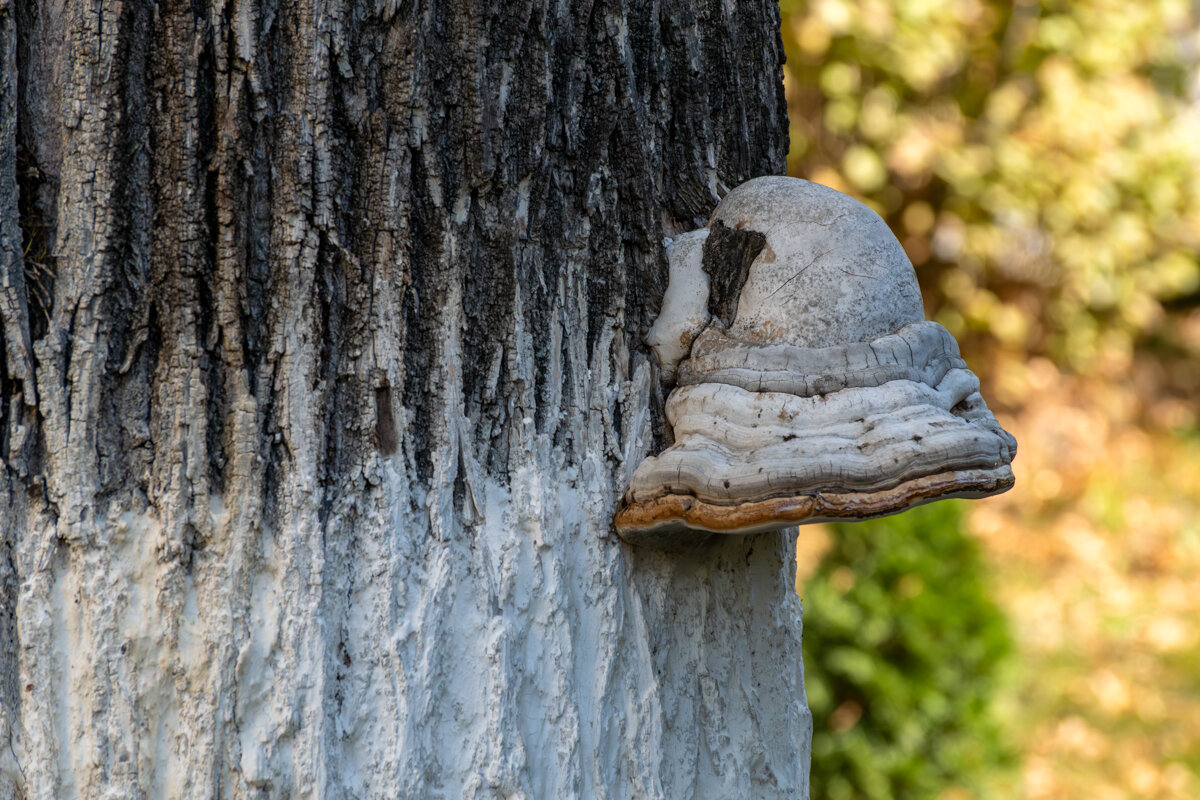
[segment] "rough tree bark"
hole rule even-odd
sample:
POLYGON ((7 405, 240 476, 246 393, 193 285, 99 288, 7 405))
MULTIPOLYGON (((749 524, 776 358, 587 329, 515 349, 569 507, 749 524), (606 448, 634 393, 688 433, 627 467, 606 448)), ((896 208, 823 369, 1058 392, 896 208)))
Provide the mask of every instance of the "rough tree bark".
POLYGON ((660 390, 643 341, 666 281, 663 237, 701 226, 725 187, 784 168, 787 131, 774 0, 420 3, 409 0, 0 1, 0 798, 804 797, 810 729, 801 679, 799 614, 786 535, 713 541, 676 554, 632 549, 610 534, 610 514, 633 466, 664 437, 660 390))

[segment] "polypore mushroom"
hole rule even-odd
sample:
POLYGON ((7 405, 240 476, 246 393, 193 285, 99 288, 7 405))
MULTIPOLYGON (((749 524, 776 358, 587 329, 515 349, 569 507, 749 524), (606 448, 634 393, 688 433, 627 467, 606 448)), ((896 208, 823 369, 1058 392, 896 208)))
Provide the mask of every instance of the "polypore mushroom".
POLYGON ((732 534, 758 533, 809 522, 879 517, 938 499, 987 496, 1011 489, 1016 442, 990 414, 950 332, 925 319, 914 269, 884 221, 866 206, 828 187, 793 178, 762 177, 740 185, 720 202, 707 229, 682 236, 670 251, 670 279, 663 310, 648 338, 668 379, 678 381, 666 404, 666 417, 674 432, 674 445, 637 466, 614 520, 618 533, 628 541, 657 540, 685 530, 732 534))

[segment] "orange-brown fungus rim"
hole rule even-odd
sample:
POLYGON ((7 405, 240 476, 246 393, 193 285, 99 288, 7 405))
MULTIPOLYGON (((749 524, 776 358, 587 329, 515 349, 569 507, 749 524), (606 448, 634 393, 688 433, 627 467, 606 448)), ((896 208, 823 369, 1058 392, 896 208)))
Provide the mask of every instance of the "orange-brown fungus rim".
POLYGON ((1004 465, 993 469, 958 470, 912 479, 889 489, 872 492, 818 492, 729 505, 712 504, 690 495, 667 495, 645 503, 622 504, 614 518, 614 524, 619 535, 627 541, 636 542, 641 538, 656 539, 667 533, 688 530, 733 535, 764 532, 809 522, 866 519, 893 514, 931 501, 956 497, 977 498, 1003 493, 1013 487, 1014 479, 1010 466, 1004 465))

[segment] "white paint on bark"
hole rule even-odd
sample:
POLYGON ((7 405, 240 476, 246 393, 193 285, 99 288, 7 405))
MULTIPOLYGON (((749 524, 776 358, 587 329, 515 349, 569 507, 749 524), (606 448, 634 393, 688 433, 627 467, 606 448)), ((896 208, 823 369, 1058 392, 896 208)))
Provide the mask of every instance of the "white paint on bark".
MULTIPOLYGON (((600 438, 577 465, 523 421, 516 430, 523 463, 502 482, 469 465, 471 494, 461 506, 448 475, 421 490, 394 459, 379 459, 364 477, 374 514, 350 500, 319 529, 299 515, 273 531, 241 528, 221 496, 209 496, 213 535, 187 574, 163 557, 165 530, 152 509, 99 522, 94 546, 82 550, 30 535, 17 552, 23 574, 21 632, 20 681, 30 687, 14 748, 23 779, 8 766, 7 778, 33 798, 66 798, 116 791, 123 797, 800 797, 806 792, 808 732, 799 649, 799 602, 791 591, 790 536, 766 537, 751 547, 720 544, 689 553, 640 552, 617 543, 608 530, 615 487, 601 454, 615 427, 598 409, 611 409, 632 438, 622 447, 635 464, 648 442, 650 370, 645 360, 613 398, 605 364, 595 364, 592 410, 577 435, 600 438), (356 560, 327 571, 338 540, 354 540, 356 560), (338 618, 321 611, 333 586, 349 594, 338 618), (249 538, 258 544, 239 555, 234 543, 249 538)), ((466 458, 454 430, 464 422, 452 406, 439 423, 447 444, 439 464, 466 458)), ((442 370, 452 394, 458 353, 451 323, 442 370)))

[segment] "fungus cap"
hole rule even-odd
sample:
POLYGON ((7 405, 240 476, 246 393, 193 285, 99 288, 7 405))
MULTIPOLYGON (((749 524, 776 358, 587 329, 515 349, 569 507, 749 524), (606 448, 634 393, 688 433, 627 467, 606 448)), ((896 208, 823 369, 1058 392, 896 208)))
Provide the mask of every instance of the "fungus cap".
POLYGON ((614 520, 617 531, 629 541, 655 541, 688 530, 718 533, 758 533, 807 522, 878 517, 948 497, 982 497, 1010 489, 1016 441, 1000 427, 979 394, 979 382, 964 363, 952 335, 938 324, 924 320, 914 269, 885 223, 872 210, 834 190, 799 179, 772 177, 751 180, 730 192, 713 213, 707 240, 692 234, 705 251, 698 266, 694 246, 672 257, 671 281, 683 280, 656 325, 658 359, 679 383, 666 401, 666 417, 674 432, 675 444, 637 466, 614 520), (723 263, 713 241, 726 241, 731 230, 754 238, 743 286, 727 280, 740 255, 723 263), (718 287, 736 291, 736 313, 721 318, 718 287), (707 303, 711 319, 698 323, 697 303, 707 303), (662 345, 670 332, 676 349, 664 358, 662 345), (687 349, 686 361, 671 363, 681 349, 687 349), (701 265, 709 280, 696 277, 701 265))
POLYGON ((794 178, 769 176, 750 180, 730 191, 717 207, 710 221, 738 231, 752 230, 765 235, 765 244, 751 267, 737 306, 737 315, 729 329, 729 336, 751 342, 792 344, 803 347, 825 347, 864 341, 897 331, 902 325, 924 319, 922 300, 912 264, 883 219, 866 206, 826 186, 794 178))

